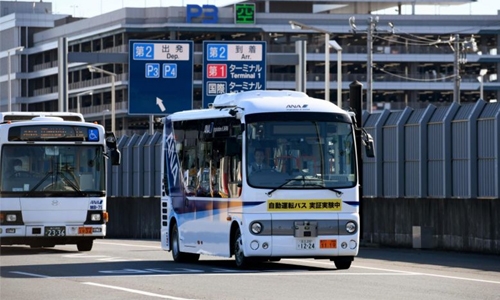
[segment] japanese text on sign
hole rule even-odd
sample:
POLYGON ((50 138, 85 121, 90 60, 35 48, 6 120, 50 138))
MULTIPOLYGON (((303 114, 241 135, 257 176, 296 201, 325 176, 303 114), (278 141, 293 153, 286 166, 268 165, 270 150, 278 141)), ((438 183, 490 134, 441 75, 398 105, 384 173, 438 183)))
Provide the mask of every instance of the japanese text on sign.
POLYGON ((263 45, 259 44, 208 44, 207 49, 208 50, 207 59, 209 61, 262 61, 263 57, 263 45))
POLYGON ((341 211, 341 199, 333 199, 331 200, 275 200, 267 202, 267 210, 277 212, 277 211, 284 212, 288 211, 292 212, 301 211, 341 211))
POLYGON ((228 42, 206 41, 203 46, 204 58, 203 84, 204 88, 203 101, 204 108, 218 95, 226 93, 235 93, 253 90, 262 90, 266 88, 266 43, 256 41, 246 42, 242 41, 228 42))
POLYGON ((236 4, 235 5, 235 23, 238 24, 255 24, 255 5, 254 3, 250 4, 246 3, 238 3, 236 4))
POLYGON ((133 43, 133 60, 177 60, 186 61, 190 60, 190 44, 186 43, 173 44, 151 43, 133 43))

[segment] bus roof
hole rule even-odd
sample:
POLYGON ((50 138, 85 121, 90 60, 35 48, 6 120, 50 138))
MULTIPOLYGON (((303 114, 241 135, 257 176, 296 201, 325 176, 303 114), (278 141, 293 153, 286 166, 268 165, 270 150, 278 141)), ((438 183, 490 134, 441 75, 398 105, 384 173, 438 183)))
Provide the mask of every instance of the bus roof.
POLYGON ((215 99, 213 105, 214 108, 229 107, 233 107, 238 106, 240 102, 247 100, 267 98, 294 98, 306 100, 315 99, 310 97, 306 94, 302 92, 285 90, 253 90, 245 92, 237 93, 229 93, 218 95, 215 99))
POLYGON ((209 108, 203 109, 198 109, 176 112, 166 117, 173 121, 204 119, 230 117, 231 111, 237 110, 242 116, 255 113, 300 111, 309 112, 328 112, 333 113, 348 114, 348 112, 340 108, 331 102, 316 98, 309 97, 307 94, 301 92, 278 90, 256 90, 238 93, 231 93, 219 95, 215 98, 214 102, 209 108))
POLYGON ((10 121, 14 122, 19 121, 31 120, 36 117, 57 117, 61 118, 66 121, 70 121, 85 122, 83 115, 81 113, 63 112, 0 112, 0 124, 5 122, 10 121))

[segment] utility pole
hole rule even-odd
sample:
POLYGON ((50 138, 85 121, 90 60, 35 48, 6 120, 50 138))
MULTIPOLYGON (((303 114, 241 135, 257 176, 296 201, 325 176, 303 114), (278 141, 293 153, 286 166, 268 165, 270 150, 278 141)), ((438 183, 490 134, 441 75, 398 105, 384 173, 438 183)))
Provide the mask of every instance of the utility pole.
POLYGON ((454 39, 455 39, 454 44, 454 83, 453 98, 453 102, 460 104, 460 84, 461 80, 460 73, 460 51, 461 53, 460 43, 459 38, 460 40, 459 34, 455 34, 454 39))
MULTIPOLYGON (((349 22, 351 29, 353 33, 367 33, 367 93, 366 97, 367 101, 366 108, 369 113, 372 113, 373 103, 373 40, 373 36, 374 32, 381 33, 385 32, 377 30, 377 25, 379 21, 379 16, 372 17, 371 15, 368 19, 368 26, 366 30, 358 30, 355 24, 355 17, 353 16, 349 18, 349 22)), ((394 34, 394 26, 392 22, 387 23, 392 28, 384 33, 394 34)))
POLYGON ((372 69, 373 63, 373 32, 375 29, 378 22, 378 17, 374 18, 370 16, 369 23, 367 33, 367 111, 372 114, 373 102, 373 67, 372 69))
POLYGON ((460 34, 456 34, 450 37, 449 41, 443 41, 439 39, 435 42, 430 43, 429 45, 448 44, 452 50, 454 55, 454 70, 453 93, 453 102, 460 104, 461 100, 460 93, 460 85, 461 81, 460 70, 460 66, 468 62, 466 56, 468 51, 473 52, 477 52, 478 50, 477 44, 473 35, 468 39, 460 40, 460 34))

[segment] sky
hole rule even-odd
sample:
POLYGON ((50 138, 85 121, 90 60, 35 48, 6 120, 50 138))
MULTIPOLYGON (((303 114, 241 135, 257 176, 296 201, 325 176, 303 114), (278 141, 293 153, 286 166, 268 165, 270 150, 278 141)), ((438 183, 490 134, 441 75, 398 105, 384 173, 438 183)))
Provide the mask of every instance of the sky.
MULTIPOLYGON (((222 6, 238 2, 238 0, 43 0, 43 2, 52 2, 53 13, 62 14, 69 14, 75 17, 81 17, 88 18, 119 9, 123 7, 153 7, 184 6, 187 4, 209 4, 222 6)), ((479 0, 476 2, 453 6, 425 6, 417 7, 416 14, 431 14, 435 15, 456 14, 468 15, 472 14, 477 15, 496 15, 498 10, 500 10, 500 0, 479 0)), ((388 14, 395 14, 395 8, 376 12, 381 15, 388 14)), ((402 11, 403 14, 410 14, 412 9, 408 6, 403 6, 402 11)), ((20 0, 27 2, 39 2, 36 0, 20 0)))

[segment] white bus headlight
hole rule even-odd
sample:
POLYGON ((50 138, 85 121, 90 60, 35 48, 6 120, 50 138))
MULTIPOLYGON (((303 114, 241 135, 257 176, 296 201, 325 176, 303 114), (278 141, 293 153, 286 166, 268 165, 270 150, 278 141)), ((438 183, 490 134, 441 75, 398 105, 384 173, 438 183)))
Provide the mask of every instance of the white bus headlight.
POLYGON ((348 233, 354 233, 356 230, 356 224, 353 222, 347 222, 345 228, 348 233))
POLYGON ((17 216, 14 214, 7 214, 6 217, 6 221, 9 222, 16 222, 17 220, 17 216))
POLYGON ((100 221, 101 219, 101 215, 100 213, 98 214, 91 214, 91 220, 94 221, 100 221))
POLYGON ((255 222, 251 224, 251 230, 253 234, 257 234, 261 233, 262 229, 262 224, 258 222, 255 222))

